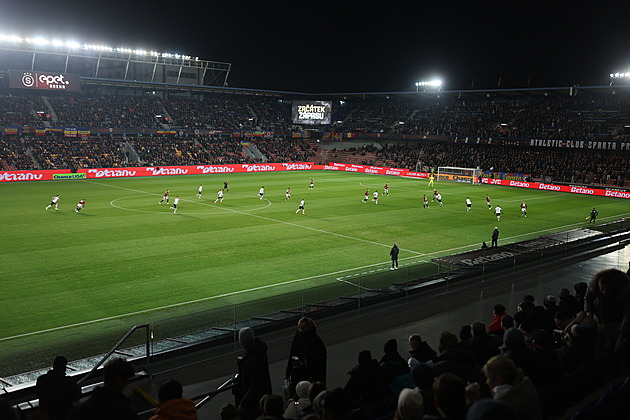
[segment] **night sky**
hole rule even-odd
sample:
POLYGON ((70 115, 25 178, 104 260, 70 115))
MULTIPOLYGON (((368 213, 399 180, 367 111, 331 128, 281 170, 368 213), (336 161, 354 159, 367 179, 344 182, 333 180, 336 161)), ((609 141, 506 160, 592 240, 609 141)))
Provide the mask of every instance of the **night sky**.
POLYGON ((133 0, 124 1, 14 1, 0 0, 0 33, 76 40, 86 43, 103 43, 113 47, 138 48, 191 55, 208 60, 232 62, 228 85, 234 87, 315 93, 334 92, 392 92, 415 91, 414 82, 440 77, 446 90, 542 87, 608 85, 610 72, 630 70, 630 1, 567 2, 506 0, 502 1, 435 2, 435 6, 422 1, 404 2, 294 1, 290 2, 190 1, 153 2, 133 0))

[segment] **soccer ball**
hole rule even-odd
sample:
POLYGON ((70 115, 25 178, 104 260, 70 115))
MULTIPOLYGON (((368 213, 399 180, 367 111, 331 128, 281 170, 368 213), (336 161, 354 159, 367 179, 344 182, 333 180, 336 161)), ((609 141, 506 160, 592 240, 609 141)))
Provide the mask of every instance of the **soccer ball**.
POLYGON ((589 217, 584 218, 587 220, 591 218, 589 217))

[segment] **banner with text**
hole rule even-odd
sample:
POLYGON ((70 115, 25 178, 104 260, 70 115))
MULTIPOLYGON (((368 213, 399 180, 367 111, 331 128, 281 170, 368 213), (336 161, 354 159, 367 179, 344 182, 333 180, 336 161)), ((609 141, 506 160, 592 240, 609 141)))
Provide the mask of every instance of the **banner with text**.
POLYGON ((597 188, 576 186, 548 184, 535 182, 529 182, 487 178, 483 178, 482 183, 486 184, 536 189, 551 191, 575 193, 579 194, 600 196, 621 198, 630 199, 630 192, 618 190, 610 188, 597 188))

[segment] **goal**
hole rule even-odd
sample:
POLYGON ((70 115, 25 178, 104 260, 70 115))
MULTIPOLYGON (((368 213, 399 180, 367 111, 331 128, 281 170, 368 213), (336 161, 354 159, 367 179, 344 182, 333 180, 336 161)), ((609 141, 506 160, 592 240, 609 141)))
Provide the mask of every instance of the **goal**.
POLYGON ((475 168, 449 167, 438 167, 436 180, 441 181, 446 180, 453 181, 471 183, 478 183, 482 174, 482 170, 475 168))

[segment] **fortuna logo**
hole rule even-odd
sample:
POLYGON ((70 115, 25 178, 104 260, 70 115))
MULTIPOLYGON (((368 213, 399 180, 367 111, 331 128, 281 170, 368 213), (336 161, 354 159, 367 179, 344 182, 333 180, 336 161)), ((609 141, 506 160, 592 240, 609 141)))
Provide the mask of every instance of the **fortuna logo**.
POLYGON ((560 186, 556 185, 552 185, 546 184, 541 183, 539 186, 539 189, 556 191, 560 191, 561 190, 560 186))
POLYGON ((201 170, 203 174, 210 173, 230 173, 234 171, 234 168, 225 166, 197 166, 197 170, 201 170))
POLYGON ((312 165, 308 164, 285 163, 284 163, 281 165, 287 169, 285 170, 307 170, 312 168, 312 165))
POLYGON ((102 170, 92 169, 88 169, 88 173, 94 174, 94 178, 111 177, 132 177, 136 175, 136 171, 126 170, 114 170, 106 169, 102 170))
POLYGON ((148 166, 147 171, 152 172, 152 175, 183 175, 188 173, 188 169, 176 168, 155 168, 149 167, 148 166))
POLYGON ((594 190, 578 187, 571 187, 571 192, 574 193, 587 194, 591 195, 594 194, 594 190))
POLYGON ((35 180, 39 180, 44 176, 41 174, 37 174, 28 172, 15 174, 6 172, 4 173, 0 173, 0 181, 20 181, 35 180))
POLYGON ((530 184, 526 182, 514 181, 510 181, 510 186, 522 187, 529 188, 530 186, 530 184))
POLYGON ((243 164, 241 168, 246 169, 247 172, 270 171, 274 171, 275 167, 271 165, 255 165, 243 164))

